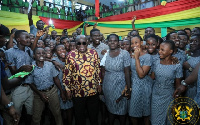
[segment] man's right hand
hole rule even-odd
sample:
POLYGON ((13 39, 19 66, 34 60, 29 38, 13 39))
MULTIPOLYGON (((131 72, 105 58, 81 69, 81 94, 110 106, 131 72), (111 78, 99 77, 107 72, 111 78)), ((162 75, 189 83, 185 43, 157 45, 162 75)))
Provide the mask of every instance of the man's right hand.
POLYGON ((135 16, 133 16, 132 19, 132 23, 134 23, 137 17, 135 16))
POLYGON ((186 86, 182 85, 181 85, 174 91, 173 96, 175 98, 179 97, 181 94, 182 93, 186 91, 186 86))
POLYGON ((18 125, 20 119, 20 115, 19 114, 13 106, 11 106, 8 111, 9 115, 13 118, 13 125, 18 125))
POLYGON ((43 102, 49 102, 49 100, 47 96, 43 94, 41 94, 40 97, 41 98, 43 102))
POLYGON ((20 67, 18 71, 21 72, 25 71, 26 72, 31 72, 33 68, 33 65, 24 65, 20 67))
POLYGON ((70 100, 72 99, 72 96, 71 91, 67 90, 67 99, 70 100))

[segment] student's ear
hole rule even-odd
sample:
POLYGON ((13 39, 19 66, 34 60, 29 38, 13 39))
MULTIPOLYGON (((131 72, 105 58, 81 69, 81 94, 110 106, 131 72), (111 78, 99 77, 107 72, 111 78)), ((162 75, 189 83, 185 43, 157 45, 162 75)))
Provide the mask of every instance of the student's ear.
POLYGON ((173 50, 168 51, 171 53, 169 54, 173 54, 173 50))
POLYGON ((20 43, 19 40, 20 42, 20 38, 17 38, 16 41, 20 43))

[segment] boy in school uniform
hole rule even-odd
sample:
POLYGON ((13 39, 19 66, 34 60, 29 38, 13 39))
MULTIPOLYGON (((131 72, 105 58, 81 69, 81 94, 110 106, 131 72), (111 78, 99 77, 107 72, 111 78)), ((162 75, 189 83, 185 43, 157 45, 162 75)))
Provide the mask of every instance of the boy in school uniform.
POLYGON ((46 56, 45 52, 43 48, 36 48, 34 52, 34 55, 35 61, 31 64, 35 65, 35 69, 34 70, 28 78, 31 87, 34 92, 33 111, 32 125, 40 125, 40 122, 43 109, 44 109, 45 103, 48 103, 48 105, 52 113, 53 114, 57 125, 63 125, 62 118, 61 114, 60 107, 58 92, 57 87, 60 91, 60 95, 62 99, 63 102, 67 102, 66 101, 65 95, 60 83, 58 76, 59 72, 57 71, 55 67, 51 62, 45 61, 45 56, 46 56), (55 85, 56 83, 56 87, 55 85))
MULTIPOLYGON (((15 38, 17 42, 17 45, 14 45, 13 48, 9 49, 10 50, 5 51, 5 54, 6 58, 11 65, 9 65, 9 68, 12 75, 13 75, 19 72, 26 71, 27 71, 28 68, 30 72, 32 69, 32 65, 31 65, 33 58, 32 60, 33 53, 31 49, 27 46, 30 46, 31 42, 30 41, 30 36, 27 31, 23 30, 19 30, 15 32, 15 38)), ((27 83, 28 83, 26 78, 25 80, 21 82, 21 85, 17 87, 13 90, 11 95, 11 99, 14 104, 14 106, 19 113, 21 113, 22 109, 22 106, 25 105, 27 113, 27 121, 31 121, 32 112, 33 94, 32 90, 31 89, 27 83)))

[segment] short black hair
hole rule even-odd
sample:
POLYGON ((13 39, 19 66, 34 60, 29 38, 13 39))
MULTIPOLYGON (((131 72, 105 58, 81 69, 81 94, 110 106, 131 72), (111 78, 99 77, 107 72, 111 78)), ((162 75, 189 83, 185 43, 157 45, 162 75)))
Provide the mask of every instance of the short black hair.
POLYGON ((189 30, 191 33, 191 29, 189 28, 185 28, 184 31, 187 30, 189 30))
POLYGON ((113 36, 117 37, 119 43, 119 36, 116 34, 110 34, 109 36, 108 34, 107 40, 109 40, 111 36, 113 36))
POLYGON ((163 40, 160 36, 156 35, 158 39, 158 41, 160 44, 164 41, 163 40))
POLYGON ((0 30, 0 35, 1 35, 5 36, 10 34, 10 30, 7 28, 9 27, 7 27, 2 24, 1 23, 0 30))
POLYGON ((152 27, 148 27, 146 28, 145 29, 145 30, 149 28, 151 28, 154 32, 155 34, 155 29, 152 27))
POLYGON ((74 42, 75 43, 77 42, 75 40, 71 40, 70 43, 74 42))
POLYGON ((170 40, 170 35, 174 33, 178 33, 175 31, 173 31, 169 33, 166 35, 166 40, 170 40))
POLYGON ((28 33, 27 31, 23 30, 17 30, 15 33, 15 39, 19 38, 20 36, 23 32, 27 32, 28 33))
POLYGON ((187 35, 187 32, 184 30, 179 30, 177 31, 178 35, 185 35, 183 34, 187 35), (178 33, 178 32, 182 32, 183 33, 178 33))
POLYGON ((193 30, 195 28, 199 30, 200 32, 200 27, 194 27, 193 30))
POLYGON ((146 41, 150 38, 154 38, 157 43, 158 43, 158 39, 157 35, 153 34, 151 34, 147 36, 146 41))
POLYGON ((33 52, 35 54, 38 49, 45 49, 41 47, 36 47, 33 52))
POLYGON ((131 36, 132 32, 134 32, 134 31, 138 33, 137 35, 139 35, 139 34, 138 30, 132 30, 130 33, 131 36))
POLYGON ((64 48, 66 47, 62 44, 57 44, 59 45, 56 45, 54 49, 55 49, 55 52, 59 46, 63 46, 64 48))
POLYGON ((41 21, 44 23, 42 20, 38 20, 36 23, 36 24, 40 22, 41 21))
POLYGON ((200 41, 200 34, 195 34, 190 37, 196 36, 200 41))
POLYGON ((62 43, 64 39, 69 38, 67 37, 61 37, 60 40, 61 44, 62 43))
POLYGON ((132 36, 131 40, 134 36, 135 37, 139 38, 141 42, 142 41, 143 41, 142 37, 139 35, 136 35, 132 36))
POLYGON ((100 30, 95 28, 90 31, 90 36, 92 36, 92 33, 96 31, 99 31, 100 33, 100 30))
POLYGON ((162 43, 170 45, 170 49, 173 50, 173 53, 175 48, 175 43, 171 40, 167 40, 161 43, 164 44, 162 43))
POLYGON ((187 37, 187 40, 189 40, 189 36, 187 34, 181 33, 178 35, 183 35, 187 37))

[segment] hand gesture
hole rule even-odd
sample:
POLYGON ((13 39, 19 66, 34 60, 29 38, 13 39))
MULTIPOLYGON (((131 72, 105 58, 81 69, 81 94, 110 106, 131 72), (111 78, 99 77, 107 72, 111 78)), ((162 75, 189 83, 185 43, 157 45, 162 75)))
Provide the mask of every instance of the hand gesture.
POLYGON ((126 98, 127 96, 127 99, 130 99, 130 94, 131 90, 129 89, 127 89, 127 84, 122 92, 122 96, 123 94, 126 98))
POLYGON ((33 68, 33 66, 31 65, 24 65, 19 68, 19 72, 25 71, 26 72, 31 72, 33 68))
POLYGON ((58 42, 59 41, 60 43, 60 37, 59 36, 54 39, 58 42))
POLYGON ((87 22, 84 26, 84 28, 88 27, 89 25, 87 22))
POLYGON ((41 98, 43 102, 49 102, 49 100, 47 96, 43 94, 41 94, 40 97, 41 98))
POLYGON ((44 34, 43 30, 38 30, 36 36, 36 37, 40 37, 44 34))
POLYGON ((15 32, 11 34, 10 37, 13 38, 15 37, 15 32))
POLYGON ((134 55, 135 59, 139 59, 140 54, 141 50, 140 48, 136 48, 134 52, 134 55))
POLYGON ((20 118, 20 116, 13 106, 11 106, 8 111, 9 115, 13 118, 13 125, 18 125, 20 118))
POLYGON ((71 91, 67 90, 67 99, 71 100, 72 98, 72 96, 71 91))
POLYGON ((181 85, 174 91, 173 96, 175 98, 176 98, 180 96, 180 94, 186 91, 186 86, 182 85, 181 85))
POLYGON ((176 57, 172 57, 172 64, 178 64, 179 62, 178 58, 176 57))
POLYGON ((104 54, 108 51, 104 49, 104 50, 101 51, 101 54, 104 55, 106 55, 104 54))
POLYGON ((65 92, 61 92, 60 96, 61 96, 63 102, 66 102, 66 97, 64 93, 65 92))
POLYGON ((93 27, 93 28, 97 28, 96 27, 98 23, 96 22, 93 27))
POLYGON ((134 23, 136 19, 136 16, 133 16, 132 19, 132 23, 134 23))
POLYGON ((98 93, 101 93, 102 90, 101 85, 97 85, 97 89, 98 93))

